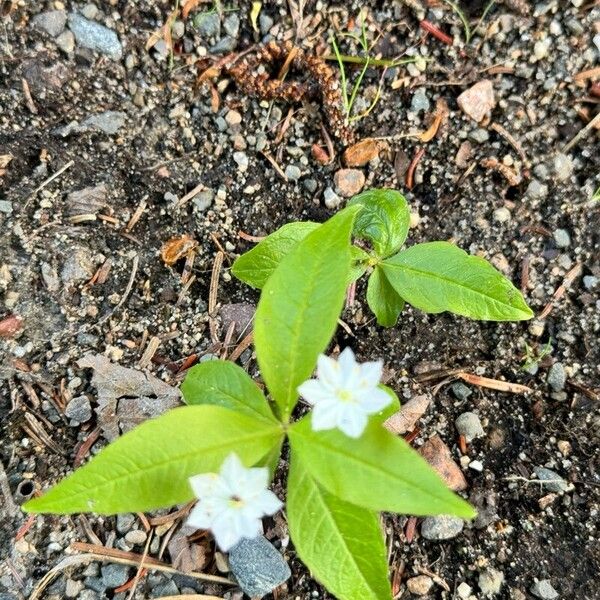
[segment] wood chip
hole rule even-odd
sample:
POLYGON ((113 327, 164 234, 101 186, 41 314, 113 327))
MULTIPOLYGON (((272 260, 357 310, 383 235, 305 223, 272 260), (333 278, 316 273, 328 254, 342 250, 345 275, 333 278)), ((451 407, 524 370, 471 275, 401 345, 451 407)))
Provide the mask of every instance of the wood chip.
POLYGON ((458 377, 469 384, 505 392, 516 394, 524 394, 533 393, 532 389, 526 386, 522 385, 480 376, 468 373, 463 371, 463 372, 458 373, 458 377))
POLYGON ((395 434, 402 435, 412 430, 417 422, 427 409, 430 403, 430 398, 426 395, 418 395, 403 404, 400 410, 388 418, 384 423, 384 427, 395 434))
POLYGON ((438 435, 435 435, 426 442, 418 451, 438 473, 444 481, 448 487, 454 491, 461 491, 467 489, 467 482, 460 468, 454 461, 450 451, 438 435))

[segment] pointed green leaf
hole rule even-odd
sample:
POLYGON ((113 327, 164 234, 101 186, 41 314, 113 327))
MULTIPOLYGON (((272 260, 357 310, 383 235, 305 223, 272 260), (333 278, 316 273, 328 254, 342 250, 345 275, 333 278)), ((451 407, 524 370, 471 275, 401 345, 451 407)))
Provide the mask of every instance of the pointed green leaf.
POLYGON ((26 503, 23 508, 30 512, 66 514, 85 512, 105 514, 145 511, 177 504, 191 500, 193 495, 187 479, 192 475, 218 471, 224 459, 232 452, 236 452, 247 467, 262 460, 282 438, 281 426, 237 413, 219 406, 202 405, 177 408, 157 418, 149 420, 121 437, 105 448, 87 464, 53 487, 45 494, 26 503))
POLYGON ((410 212, 405 198, 397 191, 390 189, 372 189, 363 192, 352 198, 348 205, 361 205, 363 209, 356 219, 353 233, 356 237, 370 241, 377 255, 382 258, 389 256, 401 248, 406 239, 410 223, 410 212))
POLYGON ((303 239, 310 233, 319 227, 320 223, 308 222, 293 222, 285 225, 259 242, 254 248, 242 255, 234 262, 231 271, 235 277, 253 287, 261 289, 284 257, 303 239))
POLYGON ((398 294, 389 282, 381 267, 377 266, 371 274, 368 280, 367 293, 366 297, 368 305, 375 315, 377 319, 378 324, 385 327, 391 327, 396 324, 398 317, 404 306, 405 302, 398 294))
POLYGON ((309 378, 315 366, 318 355, 325 350, 333 335, 343 305, 350 264, 350 233, 355 215, 359 207, 343 210, 305 238, 285 257, 265 285, 256 311, 254 336, 256 353, 262 376, 279 409, 282 420, 288 420, 298 398, 297 386, 309 378))
POLYGON ((272 421, 276 420, 263 393, 257 385, 242 368, 230 361, 213 360, 201 363, 193 367, 189 370, 183 383, 181 389, 185 402, 190 405, 212 404, 222 406, 248 415, 257 418, 266 418, 272 421))
POLYGON ((471 519, 476 513, 469 504, 449 490, 428 463, 401 438, 394 436, 382 427, 376 419, 372 419, 360 439, 351 439, 338 430, 313 432, 311 427, 309 414, 289 428, 289 436, 293 452, 298 454, 314 478, 331 493, 349 502, 374 511, 384 511, 415 515, 428 515, 445 514, 471 519))
POLYGON ((319 581, 339 600, 391 600, 386 551, 378 516, 373 512, 346 502, 324 490, 311 475, 297 454, 293 454, 288 478, 287 513, 290 534, 298 555, 310 570, 312 575, 319 581))
POLYGON ((479 257, 470 255, 454 245, 446 242, 432 242, 413 246, 382 262, 381 265, 391 285, 402 298, 415 307, 429 313, 437 313, 448 311, 474 319, 504 321, 529 319, 534 315, 521 294, 510 281, 485 260, 479 257))
POLYGON ((370 258, 369 254, 356 246, 352 245, 350 249, 352 265, 350 270, 348 282, 349 284, 359 279, 365 272, 367 268, 368 261, 370 258))

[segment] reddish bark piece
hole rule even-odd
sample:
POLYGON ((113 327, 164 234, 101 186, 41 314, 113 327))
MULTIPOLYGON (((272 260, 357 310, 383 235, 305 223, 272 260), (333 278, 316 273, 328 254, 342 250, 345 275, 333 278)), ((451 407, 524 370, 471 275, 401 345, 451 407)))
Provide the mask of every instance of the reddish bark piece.
POLYGON ((496 104, 494 94, 493 83, 489 80, 482 80, 463 92, 457 99, 458 105, 465 114, 478 123, 482 121, 492 110, 496 104))
POLYGON ((442 478, 448 487, 454 491, 461 491, 467 489, 467 482, 459 466, 454 462, 449 449, 437 434, 426 442, 419 450, 420 453, 442 478))
POLYGON ((17 315, 9 315, 0 321, 0 337, 7 338, 12 338, 20 331, 23 326, 23 318, 17 315))
POLYGON ((349 167, 362 167, 379 155, 379 145, 377 141, 369 138, 361 141, 347 148, 344 152, 343 157, 345 165, 349 167))

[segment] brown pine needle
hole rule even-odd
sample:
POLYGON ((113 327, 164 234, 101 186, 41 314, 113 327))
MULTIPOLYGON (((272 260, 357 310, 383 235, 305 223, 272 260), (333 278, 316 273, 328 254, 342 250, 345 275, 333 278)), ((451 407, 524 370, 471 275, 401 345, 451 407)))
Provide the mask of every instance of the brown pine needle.
POLYGON ((516 394, 527 394, 533 392, 533 390, 527 386, 480 376, 462 371, 456 375, 461 379, 470 384, 496 390, 516 394))

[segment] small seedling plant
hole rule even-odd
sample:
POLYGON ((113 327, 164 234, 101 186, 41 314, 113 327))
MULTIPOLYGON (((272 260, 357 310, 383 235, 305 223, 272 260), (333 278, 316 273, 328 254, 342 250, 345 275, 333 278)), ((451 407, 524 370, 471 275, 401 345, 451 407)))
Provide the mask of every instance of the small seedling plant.
MULTIPOLYGON (((387 189, 372 189, 356 195, 348 205, 362 207, 354 221, 353 236, 359 245, 350 245, 352 264, 349 274, 349 283, 368 273, 366 300, 377 319, 378 324, 387 327, 394 326, 406 302, 427 313, 450 312, 476 320, 510 321, 530 319, 533 314, 518 289, 485 259, 470 255, 452 243, 439 241, 417 244, 403 249, 409 230, 410 212, 406 200, 398 191, 387 189)), ((304 238, 320 226, 317 222, 292 222, 283 226, 236 260, 231 272, 241 280, 256 288, 263 288, 282 258, 304 238)), ((315 285, 327 285, 325 279, 315 285)))
MULTIPOLYGON (((475 512, 467 502, 449 490, 430 465, 401 438, 384 429, 383 421, 400 407, 395 393, 381 384, 382 360, 359 363, 350 349, 344 349, 337 358, 324 355, 336 329, 349 281, 356 276, 356 254, 350 243, 352 233, 370 231, 379 244, 383 221, 366 228, 368 209, 358 200, 321 225, 300 224, 292 226, 284 244, 281 231, 261 248, 277 241, 282 252, 261 254, 264 278, 254 324, 255 351, 264 388, 260 387, 242 368, 229 361, 209 361, 191 368, 181 388, 187 405, 145 422, 107 446, 86 464, 41 496, 24 504, 25 511, 64 514, 91 512, 102 514, 147 511, 198 500, 187 521, 191 526, 211 530, 221 550, 227 551, 243 538, 251 538, 262 533, 262 516, 276 513, 285 499, 285 513, 296 552, 319 581, 339 600, 391 600, 387 556, 379 515, 382 511, 415 515, 449 514, 471 519, 475 512), (287 466, 287 492, 276 495, 267 488, 274 473, 284 481, 287 466), (280 453, 286 437, 289 444, 289 463, 282 464, 280 453), (268 269, 264 261, 272 254, 268 269), (305 405, 297 406, 301 395, 305 405)), ((398 246, 401 236, 397 232, 382 249, 398 246)))

